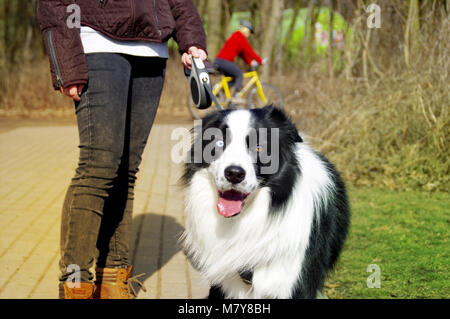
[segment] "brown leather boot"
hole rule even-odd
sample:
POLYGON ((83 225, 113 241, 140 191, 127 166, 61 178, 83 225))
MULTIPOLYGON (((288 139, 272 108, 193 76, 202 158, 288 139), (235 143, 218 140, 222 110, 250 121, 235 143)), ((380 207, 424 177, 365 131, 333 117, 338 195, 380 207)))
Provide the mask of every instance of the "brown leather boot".
POLYGON ((69 288, 68 284, 65 282, 59 284, 59 298, 62 299, 92 299, 93 296, 94 286, 92 283, 84 282, 80 283, 80 287, 78 288, 69 288))
POLYGON ((130 278, 130 275, 132 270, 132 266, 130 266, 126 269, 120 268, 96 268, 96 274, 94 299, 134 299, 137 295, 131 283, 136 282, 145 292, 146 290, 142 283, 137 280, 137 278, 143 276, 144 274, 137 275, 130 278))

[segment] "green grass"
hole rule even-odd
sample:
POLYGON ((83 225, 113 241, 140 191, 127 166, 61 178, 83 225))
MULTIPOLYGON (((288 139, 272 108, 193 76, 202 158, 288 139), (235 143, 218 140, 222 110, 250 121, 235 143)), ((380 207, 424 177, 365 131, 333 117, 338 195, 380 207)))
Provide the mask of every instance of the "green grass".
POLYGON ((352 223, 344 250, 335 269, 326 280, 325 291, 329 298, 450 298, 450 266, 449 243, 450 213, 450 195, 445 193, 408 192, 390 191, 385 189, 361 188, 357 189, 351 188, 349 192, 352 209, 352 223), (365 271, 370 264, 377 264, 381 269, 381 288, 368 288, 366 280, 373 273, 365 271))

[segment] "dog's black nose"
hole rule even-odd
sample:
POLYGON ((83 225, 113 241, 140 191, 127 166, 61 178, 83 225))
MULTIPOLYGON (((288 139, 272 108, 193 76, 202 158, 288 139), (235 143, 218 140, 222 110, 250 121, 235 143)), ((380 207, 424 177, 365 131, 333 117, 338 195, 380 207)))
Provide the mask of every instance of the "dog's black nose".
POLYGON ((244 169, 238 166, 228 166, 225 170, 225 176, 227 180, 233 184, 237 184, 244 180, 245 176, 246 173, 244 169))

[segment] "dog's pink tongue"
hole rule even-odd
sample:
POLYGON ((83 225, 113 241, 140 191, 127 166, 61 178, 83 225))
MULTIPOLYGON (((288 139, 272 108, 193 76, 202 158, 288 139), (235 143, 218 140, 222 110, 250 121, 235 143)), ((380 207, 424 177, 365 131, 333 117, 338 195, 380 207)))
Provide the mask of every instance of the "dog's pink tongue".
POLYGON ((220 195, 217 204, 217 209, 220 215, 221 215, 225 217, 229 217, 233 216, 237 214, 241 211, 242 207, 242 199, 229 198, 225 198, 221 196, 220 195))

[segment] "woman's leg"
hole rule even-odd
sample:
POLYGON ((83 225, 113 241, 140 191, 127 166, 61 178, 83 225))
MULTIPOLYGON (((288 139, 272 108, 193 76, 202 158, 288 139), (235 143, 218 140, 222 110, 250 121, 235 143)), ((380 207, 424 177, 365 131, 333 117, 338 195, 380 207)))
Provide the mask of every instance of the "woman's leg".
POLYGON ((108 200, 104 218, 102 224, 98 244, 99 254, 96 267, 103 268, 127 268, 130 263, 129 258, 129 245, 131 228, 135 181, 144 148, 146 144, 157 110, 164 82, 166 60, 158 58, 138 57, 127 56, 132 66, 125 135, 124 140, 124 150, 118 175, 115 186, 115 195, 108 200))
POLYGON ((239 92, 242 86, 243 78, 243 73, 241 69, 234 63, 233 62, 218 58, 216 58, 214 62, 215 65, 217 65, 218 69, 223 73, 228 76, 230 76, 234 78, 233 84, 235 89, 235 93, 239 92))
POLYGON ((62 213, 61 238, 60 280, 65 281, 74 269, 79 269, 81 282, 92 281, 93 275, 89 270, 93 263, 95 256, 97 239, 106 201, 111 195, 123 153, 124 143, 127 104, 131 72, 131 66, 128 60, 119 54, 107 53, 86 54, 89 76, 89 82, 81 97, 81 101, 76 104, 76 113, 78 125, 80 144, 80 155, 77 169, 66 195, 62 213))

